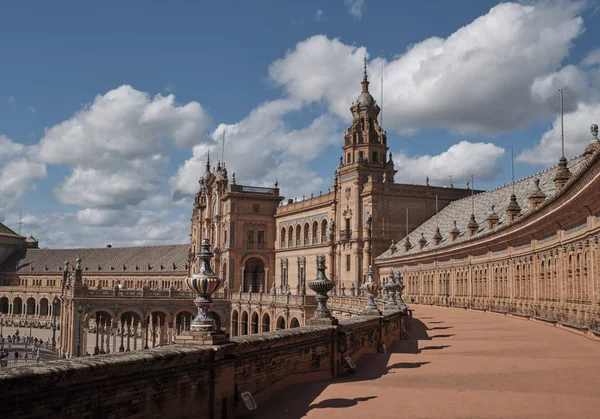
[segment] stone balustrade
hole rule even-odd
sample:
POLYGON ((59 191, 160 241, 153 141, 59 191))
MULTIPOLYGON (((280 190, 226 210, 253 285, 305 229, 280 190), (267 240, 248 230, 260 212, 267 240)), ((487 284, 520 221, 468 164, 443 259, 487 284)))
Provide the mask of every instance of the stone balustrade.
POLYGON ((0 371, 0 385, 4 389, 0 396, 0 406, 14 418, 46 417, 50 416, 71 417, 108 417, 215 418, 234 417, 244 411, 240 394, 249 390, 260 404, 276 392, 293 383, 336 377, 343 373, 343 357, 350 356, 355 360, 364 353, 381 352, 394 341, 400 339, 407 320, 402 313, 396 312, 382 316, 341 319, 338 326, 310 326, 232 338, 231 343, 213 346, 187 346, 177 345, 133 352, 50 362, 0 371))

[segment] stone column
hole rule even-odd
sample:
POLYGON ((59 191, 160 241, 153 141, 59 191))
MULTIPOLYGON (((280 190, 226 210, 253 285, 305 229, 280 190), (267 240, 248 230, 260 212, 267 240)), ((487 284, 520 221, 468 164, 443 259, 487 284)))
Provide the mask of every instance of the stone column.
POLYGON ((111 323, 111 332, 113 339, 113 353, 116 353, 117 351, 116 340, 117 342, 117 331, 118 323, 114 320, 112 320, 111 323), (117 327, 114 326, 117 325, 117 327))
POLYGON ((137 350, 137 341, 138 339, 137 334, 138 324, 136 321, 133 326, 134 338, 133 345, 133 349, 134 351, 137 350))
POLYGON ((126 323, 127 327, 126 331, 127 335, 127 342, 126 351, 129 352, 130 350, 130 341, 131 327, 131 323, 132 319, 131 319, 127 322, 126 323))
POLYGON ((241 292, 245 292, 245 266, 242 266, 241 269, 241 282, 240 280, 241 288, 241 292))
POLYGON ((96 355, 100 353, 99 342, 99 338, 101 323, 101 318, 100 316, 100 321, 97 321, 96 324, 95 342, 94 355, 96 355))
MULTIPOLYGON (((269 269, 268 267, 264 267, 264 274, 263 285, 263 289, 265 292, 269 290, 270 289, 268 285, 269 269)), ((259 288, 260 290, 260 286, 259 284, 259 288)))
POLYGON ((124 352, 125 349, 124 344, 124 325, 125 325, 123 320, 121 320, 120 325, 121 325, 120 338, 120 343, 119 352, 124 352))
POLYGON ((104 345, 105 339, 104 341, 105 329, 105 322, 100 321, 101 332, 100 343, 100 348, 99 353, 101 354, 105 354, 104 345))

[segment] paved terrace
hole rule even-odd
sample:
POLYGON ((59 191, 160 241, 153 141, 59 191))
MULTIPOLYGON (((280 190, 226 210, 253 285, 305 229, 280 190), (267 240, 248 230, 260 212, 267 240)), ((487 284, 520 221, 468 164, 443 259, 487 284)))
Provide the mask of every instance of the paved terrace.
POLYGON ((385 354, 365 354, 357 364, 357 372, 334 380, 302 384, 289 387, 258 408, 252 418, 378 418, 541 418, 599 418, 600 405, 600 342, 540 323, 480 312, 429 306, 413 305, 415 318, 412 322, 411 340, 400 341, 385 354))

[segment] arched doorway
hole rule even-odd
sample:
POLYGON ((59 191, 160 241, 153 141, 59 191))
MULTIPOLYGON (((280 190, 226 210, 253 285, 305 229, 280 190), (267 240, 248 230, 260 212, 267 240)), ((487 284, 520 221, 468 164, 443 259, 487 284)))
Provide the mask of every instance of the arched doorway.
POLYGON ((231 336, 237 336, 238 334, 238 327, 239 315, 237 310, 234 310, 232 314, 232 317, 231 336))
POLYGON ((13 314, 22 314, 22 301, 21 297, 16 297, 13 301, 13 314))
POLYGON ((277 330, 282 330, 286 328, 285 321, 286 320, 282 317, 279 317, 277 321, 277 322, 276 326, 277 330))
POLYGON ((259 318, 257 313, 255 311, 252 315, 251 320, 251 328, 252 334, 256 334, 259 333, 259 318))
POLYGON ((0 299, 0 314, 8 314, 9 308, 9 301, 7 297, 3 297, 1 298, 0 299))
POLYGON ((248 313, 244 311, 242 314, 241 326, 240 331, 240 335, 247 335, 248 333, 248 313))
POLYGON ((48 299, 46 298, 42 298, 40 301, 40 308, 39 315, 42 316, 46 316, 49 314, 48 305, 48 299))
POLYGON ((295 328, 300 327, 299 321, 295 318, 292 318, 291 322, 290 323, 290 328, 295 328))
POLYGON ((262 284, 264 292, 266 288, 266 284, 264 283, 265 277, 264 265, 261 259, 255 258, 251 258, 246 261, 245 265, 244 274, 244 292, 250 292, 250 286, 253 292, 258 292, 262 284))
POLYGON ((266 313, 263 315, 262 322, 262 332, 269 332, 270 330, 270 317, 268 313, 266 313))
POLYGON ((35 314, 36 306, 35 298, 31 297, 27 299, 26 303, 26 307, 27 311, 26 314, 29 315, 33 315, 35 314))

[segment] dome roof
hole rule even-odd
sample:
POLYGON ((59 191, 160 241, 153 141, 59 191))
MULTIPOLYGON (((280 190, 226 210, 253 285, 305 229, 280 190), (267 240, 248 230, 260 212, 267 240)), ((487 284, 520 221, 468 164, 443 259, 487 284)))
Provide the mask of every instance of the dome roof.
POLYGON ((361 94, 357 97, 356 104, 358 105, 367 106, 371 106, 375 104, 375 100, 369 92, 361 92, 361 94))

